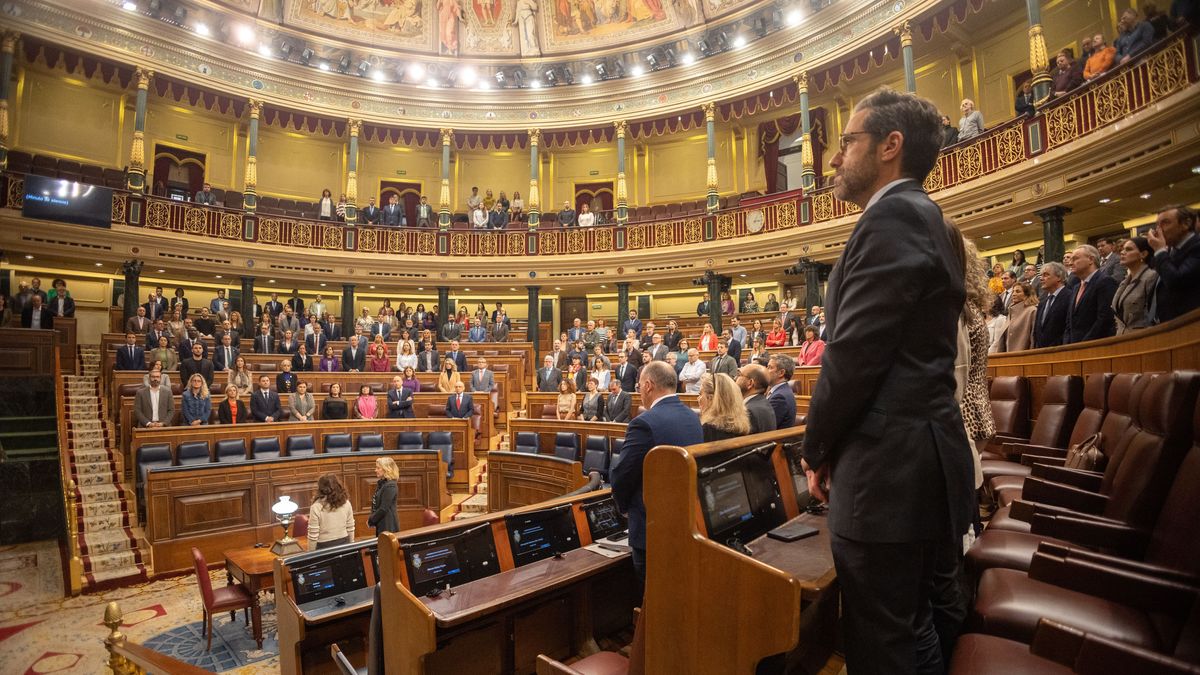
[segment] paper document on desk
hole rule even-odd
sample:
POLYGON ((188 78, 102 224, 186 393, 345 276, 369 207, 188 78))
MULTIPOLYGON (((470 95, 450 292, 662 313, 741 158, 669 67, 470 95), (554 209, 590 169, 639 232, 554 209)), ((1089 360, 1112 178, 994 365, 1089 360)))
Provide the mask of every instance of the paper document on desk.
POLYGON ((607 543, 594 543, 582 548, 609 558, 613 558, 628 554, 630 551, 630 547, 607 543))

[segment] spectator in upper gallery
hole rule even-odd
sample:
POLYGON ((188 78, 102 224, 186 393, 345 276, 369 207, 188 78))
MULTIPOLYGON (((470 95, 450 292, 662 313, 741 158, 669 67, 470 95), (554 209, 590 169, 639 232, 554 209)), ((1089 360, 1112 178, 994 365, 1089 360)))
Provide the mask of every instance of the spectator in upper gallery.
POLYGON ((1134 237, 1123 242, 1120 252, 1120 263, 1128 273, 1118 287, 1113 299, 1113 308, 1116 325, 1116 335, 1121 335, 1136 329, 1145 328, 1153 324, 1154 320, 1151 311, 1154 290, 1158 282, 1158 274, 1148 265, 1154 253, 1146 237, 1134 237))
POLYGON ((710 294, 706 292, 703 296, 702 300, 698 303, 696 311, 698 317, 706 316, 710 314, 710 302, 711 304, 710 294))
POLYGON ((215 206, 217 203, 216 195, 212 191, 212 187, 210 183, 206 182, 202 185, 202 189, 195 194, 194 203, 211 206, 215 206))
POLYGON ((485 229, 488 227, 490 220, 489 212, 481 206, 479 206, 470 211, 470 223, 474 229, 480 230, 485 229))
POLYGON ((490 211, 494 206, 496 202, 493 192, 490 188, 485 190, 485 194, 481 205, 486 210, 490 211))
POLYGON ((510 211, 511 203, 506 195, 505 191, 500 191, 499 196, 495 202, 507 213, 510 211))
POLYGON ((1125 277, 1125 268, 1120 265, 1120 256, 1118 252, 1122 239, 1118 237, 1107 236, 1097 240, 1096 247, 1101 256, 1099 267, 1102 272, 1114 277, 1119 282, 1125 277))
POLYGON ((741 392, 732 378, 722 373, 707 374, 702 378, 698 395, 698 401, 704 442, 709 442, 739 437, 750 433, 750 422, 741 392))
POLYGON ((138 343, 138 336, 136 332, 130 331, 126 333, 126 344, 116 349, 116 358, 114 369, 120 371, 139 371, 145 369, 146 365, 145 351, 138 343))
POLYGON ((341 193, 335 207, 335 219, 339 221, 343 221, 345 220, 348 203, 347 196, 341 193))
POLYGON ((250 415, 256 421, 262 423, 270 423, 279 421, 283 414, 280 396, 270 388, 270 377, 264 374, 259 376, 258 389, 250 396, 250 415))
POLYGON ((497 230, 502 230, 507 227, 509 220, 508 211, 503 208, 502 202, 498 200, 494 205, 488 215, 488 225, 490 229, 497 230))
POLYGON ((466 200, 466 204, 469 210, 473 210, 483 205, 483 200, 481 195, 479 194, 478 187, 473 186, 471 189, 471 193, 466 200))
POLYGON ((1083 84, 1083 79, 1082 71, 1065 52, 1060 52, 1056 58, 1056 67, 1052 72, 1054 96, 1062 96, 1083 84))
POLYGON ((722 316, 731 316, 736 312, 736 307, 729 293, 727 292, 722 293, 720 306, 722 316))
POLYGON ((375 225, 380 224, 382 217, 382 212, 376 204, 376 197, 370 197, 368 205, 359 211, 359 217, 360 223, 375 225))
POLYGON ((798 359, 798 365, 809 366, 820 366, 821 360, 825 346, 824 341, 819 338, 819 329, 815 326, 806 326, 804 329, 804 341, 801 345, 801 349, 798 359))
POLYGON ((264 306, 264 311, 269 314, 272 320, 279 316, 284 311, 284 304, 278 300, 278 293, 271 293, 271 299, 264 306))
POLYGON ((147 317, 146 306, 138 306, 135 311, 135 315, 127 319, 125 327, 127 332, 132 332, 140 335, 144 335, 148 333, 153 324, 147 317))
POLYGON ((759 311, 759 305, 756 300, 753 291, 748 291, 745 296, 741 301, 741 306, 739 311, 742 313, 755 313, 759 311))
POLYGON ((162 386, 162 373, 151 371, 149 375, 149 386, 139 389, 135 397, 134 406, 135 419, 138 427, 147 428, 171 426, 175 412, 172 392, 169 387, 162 386))
POLYGON ((1080 281, 1080 285, 1070 296, 1071 301, 1063 344, 1072 344, 1110 336, 1115 333, 1115 323, 1113 315, 1112 302, 1118 283, 1111 276, 1103 274, 1099 269, 1099 252, 1089 244, 1075 248, 1072 257, 1072 272, 1080 281))
MULTIPOLYGON (((1156 5, 1149 3, 1142 3, 1142 9, 1146 19, 1151 25, 1153 29, 1155 41, 1163 39, 1169 32, 1175 28, 1171 17, 1161 12, 1156 5)), ((1183 0, 1178 4, 1189 4, 1200 10, 1200 3, 1197 3, 1193 0, 1183 0)))
POLYGON ((48 295, 48 305, 51 312, 55 317, 61 317, 70 318, 74 317, 76 308, 75 302, 67 289, 65 280, 57 278, 52 281, 52 289, 48 295))
POLYGON ((1098 78, 1114 66, 1116 57, 1116 48, 1107 45, 1103 34, 1097 33, 1092 40, 1092 52, 1083 71, 1084 78, 1089 81, 1098 78))
POLYGON ((416 226, 423 228, 432 227, 435 220, 435 213, 428 201, 426 195, 421 195, 420 200, 416 207, 416 226))
POLYGON ((976 137, 984 132, 984 121, 981 113, 975 107, 975 103, 970 99, 963 99, 960 105, 960 109, 962 114, 958 123, 958 141, 963 141, 976 137))
POLYGON ((942 125, 942 142, 941 147, 946 147, 952 145, 958 141, 958 131, 957 127, 952 125, 950 117, 946 115, 941 115, 942 125))
POLYGON ((523 200, 519 191, 514 191, 510 207, 511 217, 511 221, 518 222, 523 220, 525 215, 524 212, 525 205, 523 200))
POLYGON ((562 210, 558 214, 558 222, 560 226, 565 227, 575 226, 577 216, 576 212, 569 201, 564 201, 562 210))
POLYGON ((191 345, 191 358, 182 360, 179 366, 180 379, 183 383, 189 381, 192 374, 198 373, 203 376, 206 384, 211 387, 214 375, 214 366, 212 361, 205 357, 203 345, 197 342, 191 345))
POLYGON ((780 306, 775 293, 769 293, 766 303, 763 306, 762 311, 767 312, 778 312, 780 307, 780 306))
POLYGON ((48 330, 53 329, 53 314, 50 309, 43 304, 43 296, 35 294, 30 296, 30 302, 22 309, 21 320, 23 328, 41 329, 48 330))
POLYGON ((585 202, 581 205, 581 209, 577 218, 577 224, 582 227, 589 227, 596 224, 596 215, 590 210, 590 203, 585 202))
POLYGON ((399 227, 406 223, 406 218, 403 207, 399 202, 399 197, 395 194, 391 194, 388 198, 388 203, 383 207, 381 217, 383 225, 389 227, 399 227))
POLYGON ((1160 210, 1157 216, 1156 227, 1147 233, 1146 239, 1155 252, 1150 264, 1160 279, 1156 293, 1157 310, 1156 317, 1159 322, 1168 321, 1200 307, 1200 235, 1196 234, 1197 212, 1189 206, 1173 205, 1160 210))
POLYGON ((1032 89, 1032 81, 1026 80, 1021 86, 1016 95, 1015 102, 1015 111, 1018 116, 1031 116, 1035 114, 1034 97, 1032 89))
POLYGON ((234 344, 229 334, 224 334, 221 339, 221 343, 214 349, 213 360, 213 365, 216 370, 227 371, 232 369, 240 352, 239 346, 234 344))
POLYGON ((1118 25, 1118 35, 1114 42, 1116 64, 1124 64, 1136 55, 1150 47, 1154 40, 1154 29, 1150 22, 1138 19, 1137 9, 1127 8, 1122 12, 1118 25))
POLYGON ((181 417, 184 425, 189 426, 208 425, 212 412, 212 403, 209 390, 201 375, 193 374, 188 380, 181 397, 181 417))
POLYGON ((1012 300, 1009 308, 1007 325, 1001 333, 995 351, 1001 353, 1025 350, 1031 348, 1033 341, 1033 329, 1038 307, 1038 299, 1030 284, 1022 282, 1014 283, 1012 291, 1012 300))
POLYGON ((332 198, 332 192, 327 188, 322 191, 321 197, 317 204, 317 216, 319 220, 323 220, 330 221, 334 219, 336 206, 332 198))

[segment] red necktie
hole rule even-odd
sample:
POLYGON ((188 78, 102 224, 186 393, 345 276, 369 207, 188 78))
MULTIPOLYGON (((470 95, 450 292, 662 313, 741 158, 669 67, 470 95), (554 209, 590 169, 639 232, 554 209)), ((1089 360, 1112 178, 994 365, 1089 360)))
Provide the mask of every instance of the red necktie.
POLYGON ((1075 298, 1075 304, 1077 307, 1085 291, 1087 283, 1086 281, 1082 281, 1079 289, 1075 298))
POLYGON ((456 408, 461 409, 461 405, 462 397, 460 393, 457 397, 456 404, 456 408))

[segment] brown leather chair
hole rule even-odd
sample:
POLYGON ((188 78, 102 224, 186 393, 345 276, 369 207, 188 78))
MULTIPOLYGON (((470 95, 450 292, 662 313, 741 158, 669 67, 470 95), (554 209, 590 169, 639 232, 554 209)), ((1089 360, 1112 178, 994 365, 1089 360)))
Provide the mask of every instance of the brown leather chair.
POLYGON ((630 654, 628 658, 615 652, 603 651, 592 654, 567 665, 559 662, 543 654, 538 655, 536 666, 536 675, 644 675, 645 639, 640 609, 635 609, 633 641, 630 645, 630 654))
POLYGON ((249 623, 249 608, 254 604, 255 598, 244 585, 232 583, 217 589, 213 589, 206 561, 199 549, 193 547, 191 550, 198 584, 202 598, 205 631, 208 639, 206 651, 210 651, 213 630, 212 621, 213 613, 229 610, 232 621, 236 618, 236 610, 244 609, 247 626, 249 623))
POLYGON ((1019 459, 1026 454, 1037 455, 1042 454, 1065 457, 1066 448, 1085 439, 1099 429, 1106 407, 1105 398, 1112 375, 1108 374, 1094 374, 1088 376, 1086 383, 1077 376, 1052 376, 1047 380, 1043 395, 1044 399, 1028 443, 1004 443, 1001 450, 1007 460, 986 460, 981 463, 985 485, 994 477, 1002 475, 1028 476, 1031 464, 1022 464, 1019 459), (1091 412, 1086 418, 1092 423, 1079 425, 1083 409, 1091 412))
POLYGON ((1200 432, 1200 409, 1192 399, 1190 420, 1179 420, 1178 427, 1187 429, 1193 441, 1182 464, 1172 473, 1174 480, 1152 531, 1100 520, 1063 516, 1040 517, 1034 528, 1065 537, 1040 544, 1027 573, 1010 569, 989 569, 982 574, 971 624, 976 629, 1005 638, 1027 642, 1034 637, 1039 619, 1045 618, 1075 626, 1080 630, 1162 653, 1181 656, 1195 663, 1200 656, 1200 490, 1200 432), (1088 544, 1100 543, 1117 555, 1097 553, 1071 543, 1081 540, 1088 544))
MULTIPOLYGON (((1164 373, 1145 379, 1133 425, 1124 440, 1126 447, 1110 491, 1101 492, 1100 484, 1109 475, 1039 465, 1026 484, 1025 493, 1032 500, 1013 507, 1012 517, 1029 522, 1030 532, 988 528, 967 553, 967 566, 977 573, 990 568, 1028 569, 1039 546, 1047 541, 1062 545, 1074 544, 1110 549, 1116 541, 1108 541, 1104 530, 1077 535, 1075 539, 1058 538, 1060 534, 1074 532, 1052 524, 1058 519, 1065 523, 1102 521, 1107 530, 1124 527, 1146 532, 1158 518, 1185 455, 1193 443, 1192 422, 1196 412, 1196 397, 1200 382, 1200 373, 1164 373), (1051 473, 1060 483, 1038 477, 1042 472, 1051 473)), ((1197 453, 1196 477, 1200 480, 1200 457, 1197 453)))
POLYGON ((996 428, 996 437, 981 454, 981 459, 1004 459, 999 453, 1000 443, 1007 441, 1023 442, 1028 438, 1030 399, 1027 380, 1020 376, 1004 376, 993 378, 990 387, 990 402, 996 428))
POLYGON ((308 515, 304 514, 299 514, 292 520, 291 535, 294 538, 307 537, 309 521, 308 515))
MULTIPOLYGON (((1107 405, 1108 409, 1099 430, 1102 435, 1101 449, 1107 456, 1111 456, 1131 425, 1136 404, 1135 391, 1140 396, 1141 389, 1137 386, 1144 376, 1134 372, 1115 375, 1108 389, 1107 405)), ((1001 505, 989 523, 989 528, 1010 529, 1029 532, 1028 523, 1010 518, 1009 504, 1022 497, 1022 489, 1025 480, 1024 476, 1003 476, 992 479, 989 486, 996 503, 1001 505)), ((1022 459, 1023 463, 1028 461, 1030 467, 1036 463, 1061 465, 1060 462, 1022 459)))

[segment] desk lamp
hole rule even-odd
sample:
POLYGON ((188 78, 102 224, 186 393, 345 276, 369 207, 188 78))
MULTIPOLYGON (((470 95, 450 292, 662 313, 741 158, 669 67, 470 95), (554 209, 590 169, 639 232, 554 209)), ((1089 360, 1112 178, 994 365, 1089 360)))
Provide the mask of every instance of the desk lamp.
POLYGON ((289 555, 303 550, 298 542, 289 535, 290 526, 295 513, 298 509, 298 505, 285 495, 280 497, 278 502, 271 507, 272 511, 280 521, 283 528, 283 537, 275 541, 271 549, 272 553, 279 556, 289 555))

